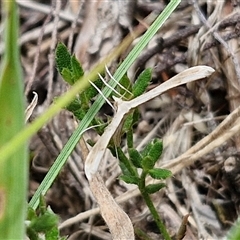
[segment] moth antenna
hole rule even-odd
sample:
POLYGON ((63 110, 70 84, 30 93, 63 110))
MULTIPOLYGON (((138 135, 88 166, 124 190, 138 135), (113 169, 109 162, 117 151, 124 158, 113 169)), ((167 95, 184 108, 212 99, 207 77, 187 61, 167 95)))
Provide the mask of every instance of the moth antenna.
POLYGON ((120 93, 118 93, 116 89, 115 89, 107 83, 103 77, 98 73, 99 76, 103 83, 115 93, 119 96, 122 97, 120 93))
POLYGON ((133 94, 127 89, 123 86, 117 81, 116 80, 113 76, 108 69, 106 65, 105 64, 105 68, 107 73, 110 77, 117 85, 128 93, 133 96, 133 94))
POLYGON ((111 107, 114 111, 115 113, 116 111, 116 110, 109 100, 104 96, 102 92, 93 82, 89 80, 90 84, 94 87, 105 100, 111 107))

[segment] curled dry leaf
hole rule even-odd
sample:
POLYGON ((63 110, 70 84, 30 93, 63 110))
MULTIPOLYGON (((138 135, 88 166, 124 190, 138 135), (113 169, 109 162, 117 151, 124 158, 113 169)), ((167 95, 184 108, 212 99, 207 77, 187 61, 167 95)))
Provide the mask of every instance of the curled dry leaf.
POLYGON ((188 220, 189 214, 188 214, 183 217, 182 222, 178 231, 177 236, 177 240, 181 240, 185 237, 186 233, 188 220))
POLYGON ((33 111, 37 104, 38 100, 38 94, 35 92, 33 92, 34 96, 31 102, 28 106, 26 110, 25 111, 25 116, 26 114, 25 121, 26 123, 30 117, 31 116, 33 111))
POLYGON ((104 184, 102 177, 98 174, 96 174, 92 179, 90 182, 90 188, 98 203, 100 208, 101 214, 108 226, 112 235, 113 240, 122 239, 127 239, 131 240, 135 239, 134 236, 134 230, 130 219, 128 216, 120 207, 116 202, 104 184))
POLYGON ((117 111, 111 123, 89 153, 85 162, 85 173, 89 181, 91 190, 99 205, 103 217, 107 224, 114 239, 134 239, 134 230, 131 221, 126 213, 119 207, 104 184, 102 177, 98 173, 98 168, 110 140, 116 132, 124 117, 130 110, 156 97, 166 91, 179 85, 183 84, 210 76, 214 71, 211 67, 203 66, 198 66, 186 70, 179 74, 152 90, 130 101, 122 101, 121 99, 115 98, 117 109, 117 111))

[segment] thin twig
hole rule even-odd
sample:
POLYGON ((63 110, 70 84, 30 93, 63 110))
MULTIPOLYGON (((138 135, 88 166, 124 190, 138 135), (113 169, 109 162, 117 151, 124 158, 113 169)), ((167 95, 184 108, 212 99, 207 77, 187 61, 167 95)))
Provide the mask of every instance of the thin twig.
POLYGON ((38 67, 40 53, 41 45, 45 29, 45 28, 47 24, 50 20, 52 15, 52 10, 48 15, 44 22, 42 27, 41 28, 39 36, 37 42, 37 50, 35 55, 34 60, 32 71, 32 73, 26 87, 25 91, 25 95, 27 96, 31 88, 31 87, 36 75, 37 65, 38 67))
POLYGON ((240 66, 237 58, 232 50, 227 43, 220 35, 217 31, 212 29, 212 28, 204 16, 200 9, 196 0, 192 0, 195 10, 197 13, 199 17, 202 22, 212 33, 215 39, 221 43, 231 57, 234 65, 239 85, 240 85, 240 66))
POLYGON ((73 39, 74 34, 75 30, 76 27, 79 20, 80 12, 81 14, 82 7, 85 1, 80 1, 78 11, 72 22, 71 26, 71 30, 69 35, 68 44, 68 49, 70 50, 72 49, 73 39))
MULTIPOLYGON (((52 34, 52 37, 49 56, 49 74, 48 89, 48 93, 46 101, 46 104, 49 105, 51 100, 52 91, 52 87, 54 72, 54 61, 55 63, 54 53, 57 42, 57 33, 59 18, 59 14, 61 7, 61 1, 56 1, 56 4, 54 12, 54 26, 52 34)), ((53 5, 55 1, 53 0, 52 2, 52 6, 53 5)))
MULTIPOLYGON (((27 8, 31 10, 47 14, 51 13, 51 8, 47 5, 35 2, 36 1, 29 1, 25 0, 25 1, 20 0, 16 0, 17 4, 21 7, 27 8)), ((60 11, 59 13, 59 17, 63 20, 67 21, 72 22, 75 20, 75 17, 70 14, 66 12, 60 11)), ((77 23, 81 23, 82 22, 78 19, 77 23)))
POLYGON ((221 122, 215 130, 205 137, 179 157, 176 158, 168 161, 168 163, 161 165, 163 166, 160 167, 169 169, 174 173, 175 173, 179 171, 183 168, 190 165, 197 159, 198 159, 212 150, 216 147, 227 141, 227 140, 238 132, 239 132, 240 124, 238 123, 240 115, 240 106, 237 108, 221 122))
MULTIPOLYGON (((157 45, 149 49, 142 54, 138 59, 136 66, 138 66, 138 68, 137 72, 139 73, 143 70, 145 65, 148 60, 156 54, 157 54, 161 53, 164 49, 168 48, 181 41, 189 37, 198 32, 201 27, 201 23, 200 25, 195 25, 187 27, 178 31, 171 36, 167 38, 159 39, 157 45)), ((218 24, 216 25, 218 29, 223 29, 227 27, 232 26, 236 24, 240 21, 240 14, 236 13, 223 20, 218 24)), ((239 34, 235 33, 231 33, 223 36, 224 41, 227 41, 233 38, 235 38, 239 37, 239 34)), ((210 48, 219 44, 221 44, 217 41, 213 41, 215 42, 211 42, 204 45, 204 51, 209 49, 210 48)), ((174 65, 180 61, 176 61, 174 65)), ((186 61, 185 59, 184 57, 184 61, 186 61)), ((176 58, 179 59, 179 57, 176 58)), ((161 69, 163 68, 162 66, 161 69)))

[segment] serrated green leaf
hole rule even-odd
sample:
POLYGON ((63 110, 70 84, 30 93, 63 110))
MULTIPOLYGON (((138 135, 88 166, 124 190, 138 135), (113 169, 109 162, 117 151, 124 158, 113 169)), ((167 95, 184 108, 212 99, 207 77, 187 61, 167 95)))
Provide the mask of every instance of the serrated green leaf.
POLYGON ((62 42, 58 43, 55 53, 55 55, 56 65, 59 72, 60 73, 62 74, 63 69, 65 68, 69 70, 71 73, 71 56, 67 48, 62 42))
POLYGON ((132 126, 133 126, 139 121, 140 115, 138 108, 136 108, 135 110, 134 108, 132 122, 132 126))
POLYGON ((136 176, 123 175, 119 177, 121 178, 120 179, 129 184, 133 184, 138 185, 139 181, 139 178, 135 177, 136 176))
POLYGON ((45 212, 43 215, 39 216, 31 221, 29 228, 30 228, 37 232, 44 232, 44 233, 50 230, 55 226, 57 226, 58 220, 57 216, 54 214, 49 212, 45 212))
POLYGON ((154 166, 156 162, 160 157, 162 153, 163 147, 162 141, 161 141, 157 139, 156 138, 153 142, 152 146, 148 154, 149 154, 150 157, 155 161, 154 164, 154 166))
POLYGON ((86 93, 85 91, 83 92, 79 95, 79 99, 81 103, 81 108, 85 108, 83 109, 88 110, 90 108, 91 102, 88 98, 86 93))
POLYGON ((139 76, 136 81, 134 85, 133 84, 132 92, 135 98, 136 97, 137 97, 141 95, 145 92, 147 87, 149 84, 151 80, 152 73, 152 69, 148 68, 149 69, 145 69, 139 76))
POLYGON ((126 166, 129 160, 128 159, 120 147, 117 147, 117 154, 119 161, 125 164, 126 166))
POLYGON ((142 157, 140 153, 135 149, 131 148, 130 150, 129 148, 129 155, 130 159, 134 166, 138 168, 142 168, 142 164, 141 166, 142 161, 142 157))
POLYGON ((103 134, 106 127, 107 127, 107 123, 106 123, 99 117, 95 117, 92 121, 90 125, 94 126, 98 126, 94 128, 96 129, 96 130, 99 135, 102 135, 103 134))
POLYGON ((172 174, 170 170, 158 168, 155 168, 148 171, 148 172, 151 177, 155 179, 165 179, 172 176, 172 174))
POLYGON ((130 130, 126 132, 127 147, 129 148, 133 148, 134 144, 133 135, 133 129, 128 129, 130 130))
POLYGON ((33 209, 29 207, 28 206, 27 216, 27 220, 31 220, 37 216, 34 210, 35 209, 33 209))
POLYGON ((117 90, 121 96, 124 96, 124 99, 131 100, 129 99, 133 98, 133 94, 129 94, 132 92, 132 84, 130 80, 126 74, 121 78, 121 79, 119 83, 122 85, 120 86, 124 86, 122 87, 126 88, 124 89, 120 87, 118 85, 117 90), (129 91, 128 93, 125 89, 127 89, 129 91))
POLYGON ((167 184, 162 183, 158 183, 156 184, 149 184, 148 187, 147 185, 145 189, 148 194, 152 194, 157 192, 161 189, 167 186, 165 185, 167 184))
POLYGON ((142 164, 141 162, 142 168, 146 171, 147 171, 153 168, 155 164, 155 161, 149 156, 144 157, 142 160, 142 164))
POLYGON ((38 233, 36 232, 32 229, 28 227, 27 226, 26 231, 27 235, 30 240, 39 240, 38 233))
POLYGON ((45 233, 45 239, 48 240, 59 240, 60 238, 59 234, 59 230, 58 230, 57 226, 55 226, 49 230, 45 233))
POLYGON ((74 112, 80 109, 81 107, 81 100, 80 102, 79 98, 75 98, 66 108, 68 111, 73 112, 74 112))
POLYGON ((131 174, 124 163, 123 162, 119 162, 119 165, 123 174, 123 175, 130 176, 131 176, 131 174))
POLYGON ((74 83, 80 79, 84 74, 84 72, 81 65, 77 59, 76 58, 74 54, 71 58, 72 75, 73 83, 74 83))
POLYGON ((84 74, 83 70, 79 62, 74 55, 72 57, 68 50, 66 46, 62 43, 59 43, 57 46, 55 54, 56 64, 58 70, 61 75, 65 81, 71 85, 72 85, 81 78, 84 74))
MULTIPOLYGON (((93 98, 98 94, 98 92, 92 85, 88 87, 84 92, 86 95, 86 99, 89 101, 93 98)), ((102 83, 101 78, 100 80, 99 78, 95 80, 94 83, 100 90, 103 86, 103 81, 102 83)))
POLYGON ((72 74, 70 70, 67 68, 63 68, 61 72, 60 73, 63 78, 68 84, 73 85, 74 83, 72 78, 72 74))
POLYGON ((117 147, 116 150, 117 148, 117 156, 120 162, 122 162, 128 170, 130 172, 131 176, 137 176, 137 172, 135 168, 132 165, 130 161, 126 156, 122 150, 121 147, 117 147))
POLYGON ((142 157, 146 157, 149 153, 149 152, 152 147, 152 142, 151 142, 147 144, 141 152, 142 157))
POLYGON ((123 125, 122 130, 123 133, 127 132, 131 129, 133 128, 134 124, 138 122, 140 115, 138 109, 135 109, 129 113, 126 118, 123 125))
POLYGON ((81 109, 75 110, 77 111, 72 112, 76 118, 80 121, 82 120, 87 112, 87 110, 83 109, 79 108, 81 109))
POLYGON ((132 128, 133 117, 133 113, 129 113, 126 118, 123 124, 122 131, 124 133, 128 131, 132 128))

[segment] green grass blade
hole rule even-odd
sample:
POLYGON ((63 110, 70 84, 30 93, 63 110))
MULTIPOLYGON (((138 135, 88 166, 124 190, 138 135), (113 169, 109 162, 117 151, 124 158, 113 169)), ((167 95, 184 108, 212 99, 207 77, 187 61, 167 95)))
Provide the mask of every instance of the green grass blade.
MULTIPOLYGON (((7 142, 23 129, 25 120, 24 109, 23 80, 17 42, 18 36, 18 18, 16 2, 11 0, 7 1, 3 1, 5 22, 5 30, 4 34, 5 50, 4 56, 1 64, 0 79, 0 149, 7 142)), ((0 239, 24 239, 25 230, 24 225, 26 210, 27 182, 27 167, 28 163, 27 158, 27 146, 25 141, 22 145, 22 147, 15 150, 12 155, 6 158, 0 157, 0 239)))
MULTIPOLYGON (((69 156, 78 142, 81 136, 81 134, 89 125, 105 101, 103 97, 99 95, 93 105, 69 140, 65 146, 49 171, 42 182, 29 203, 30 207, 36 209, 39 201, 39 197, 42 193, 44 195, 50 187, 64 164, 67 160, 69 156)), ((133 49, 126 58, 114 74, 114 78, 118 81, 123 77, 126 72, 136 59, 148 43, 171 14, 181 1, 182 0, 172 0, 154 22, 143 36, 137 45, 133 49)), ((111 89, 105 87, 103 90, 103 94, 107 97, 111 94, 111 89)), ((111 81, 109 84, 114 88, 117 85, 115 81, 111 81)))

